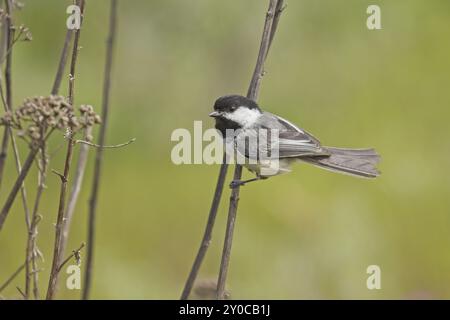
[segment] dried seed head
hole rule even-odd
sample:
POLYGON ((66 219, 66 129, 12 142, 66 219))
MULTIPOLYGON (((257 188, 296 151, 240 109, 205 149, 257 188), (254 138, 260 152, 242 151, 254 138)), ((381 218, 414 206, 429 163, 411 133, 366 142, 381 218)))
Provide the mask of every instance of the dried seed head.
POLYGON ((23 2, 17 0, 13 0, 13 2, 12 2, 15 9, 21 10, 25 5, 23 2))
POLYGON ((78 132, 101 122, 101 118, 94 112, 94 108, 90 105, 81 105, 77 110, 67 101, 65 97, 57 95, 51 95, 49 96, 38 96, 26 98, 21 105, 16 109, 14 113, 8 112, 3 115, 0 119, 0 125, 10 125, 12 128, 20 131, 22 136, 30 138, 33 143, 39 145, 51 130, 55 129, 64 132, 67 138, 70 138, 78 132))

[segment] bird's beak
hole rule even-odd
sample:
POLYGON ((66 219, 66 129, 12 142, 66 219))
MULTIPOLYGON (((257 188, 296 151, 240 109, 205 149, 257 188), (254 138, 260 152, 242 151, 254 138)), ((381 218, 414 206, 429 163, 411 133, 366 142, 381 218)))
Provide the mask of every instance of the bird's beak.
POLYGON ((217 111, 214 111, 210 113, 209 116, 212 117, 217 117, 221 116, 221 113, 217 111))

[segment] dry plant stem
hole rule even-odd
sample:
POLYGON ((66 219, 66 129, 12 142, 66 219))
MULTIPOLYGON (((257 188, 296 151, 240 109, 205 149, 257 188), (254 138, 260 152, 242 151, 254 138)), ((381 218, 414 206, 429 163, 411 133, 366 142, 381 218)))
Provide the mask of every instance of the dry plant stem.
POLYGON ((69 140, 67 147, 66 160, 65 159, 64 173, 60 176, 61 180, 60 194, 57 220, 56 227, 55 243, 54 248, 52 267, 49 282, 46 300, 51 300, 54 298, 56 291, 58 282, 59 266, 61 262, 62 258, 62 237, 65 221, 65 205, 68 181, 73 151, 73 142, 69 140))
POLYGON ((281 14, 285 9, 287 5, 284 5, 284 0, 278 0, 278 1, 275 11, 276 9, 275 14, 272 24, 270 35, 269 46, 266 53, 266 57, 267 59, 267 55, 271 47, 278 25, 281 14))
MULTIPOLYGON (((0 66, 1 66, 7 51, 7 43, 6 45, 7 35, 8 29, 4 27, 0 29, 0 66)), ((6 19, 5 15, 0 16, 0 20, 1 26, 5 26, 6 24, 6 19)))
POLYGON ((20 287, 16 286, 16 288, 21 295, 23 299, 24 298, 25 300, 26 296, 25 298, 25 293, 22 291, 20 287))
MULTIPOLYGON (((12 88, 11 75, 12 53, 14 31, 12 28, 12 23, 11 19, 12 15, 12 4, 10 0, 5 0, 5 5, 7 14, 5 26, 6 28, 6 48, 6 60, 5 75, 6 99, 3 92, 3 88, 0 82, 0 90, 2 101, 7 112, 12 110, 12 88)), ((18 148, 15 137, 10 126, 6 125, 5 128, 5 139, 11 138, 11 142, 18 174, 22 171, 22 167, 18 148)), ((25 214, 25 220, 28 233, 29 232, 31 223, 30 220, 30 214, 28 209, 26 189, 23 182, 20 188, 22 202, 25 214)), ((25 263, 26 269, 26 275, 28 278, 30 260, 27 259, 25 263)), ((0 168, 1 176, 3 172, 4 161, 0 168)), ((29 291, 27 287, 25 298, 28 299, 29 291)), ((6 159, 6 154, 4 154, 3 161, 6 159)), ((7 139, 4 146, 7 148, 7 139)))
MULTIPOLYGON (((12 52, 12 43, 14 36, 14 31, 12 27, 12 4, 11 0, 5 0, 6 17, 5 18, 6 38, 6 43, 7 47, 6 54, 5 79, 6 93, 6 101, 8 106, 12 106, 11 74, 12 52)), ((9 142, 9 138, 10 132, 8 124, 4 130, 4 134, 0 151, 0 186, 3 179, 4 168, 7 156, 7 151, 9 142)))
POLYGON ((9 130, 8 126, 5 126, 3 135, 2 139, 2 143, 0 149, 0 187, 1 187, 3 180, 3 175, 5 163, 7 155, 7 151, 9 142, 9 130))
POLYGON ((270 42, 273 37, 272 32, 273 34, 276 30, 272 29, 273 23, 277 12, 278 2, 277 0, 270 0, 269 8, 266 16, 266 20, 262 37, 261 43, 257 60, 256 64, 249 88, 248 87, 247 96, 248 98, 256 101, 259 95, 260 84, 264 74, 264 64, 271 42, 270 42))
MULTIPOLYGON (((225 183, 228 166, 224 156, 224 161, 220 168, 219 175, 213 200, 209 214, 208 220, 205 231, 204 236, 190 272, 181 296, 182 301, 188 299, 197 276, 201 265, 209 245, 210 240, 213 227, 214 227, 215 219, 220 202, 223 188, 225 183)), ((281 0, 277 2, 275 10, 276 13, 272 23, 269 44, 269 48, 277 27, 280 14, 283 9, 284 0, 281 0)), ((259 85, 259 81, 262 75, 256 84, 250 86, 251 89, 255 85, 259 85)), ((268 49, 267 48, 266 55, 267 56, 268 49)), ((256 82, 256 77, 254 75, 255 80, 256 82)))
POLYGON ((37 235, 37 226, 40 220, 38 213, 41 198, 45 188, 45 184, 47 173, 47 161, 46 146, 44 141, 44 145, 40 148, 41 158, 41 164, 39 168, 39 181, 34 205, 31 220, 31 225, 28 232, 27 247, 26 261, 30 261, 27 265, 31 264, 32 271, 27 267, 25 294, 28 299, 31 288, 31 280, 33 285, 33 293, 34 299, 39 300, 38 278, 38 274, 36 257, 38 248, 36 239, 37 235))
POLYGON ((11 76, 12 54, 12 48, 13 44, 14 32, 12 22, 12 0, 5 0, 5 5, 8 17, 7 18, 8 33, 7 34, 7 53, 6 57, 5 78, 6 100, 9 107, 12 108, 12 83, 11 76))
POLYGON ((197 254, 185 285, 181 296, 181 300, 187 300, 192 290, 195 281, 204 258, 211 242, 212 237, 212 233, 214 226, 220 201, 222 194, 226 177, 228 166, 226 153, 224 152, 223 162, 220 168, 219 174, 208 218, 203 237, 202 241, 198 250, 197 254))
MULTIPOLYGON (((96 225, 96 213, 99 189, 101 174, 103 154, 103 148, 98 148, 96 151, 93 182, 89 203, 88 230, 87 241, 87 251, 85 275, 82 295, 82 299, 86 300, 89 299, 92 281, 93 266, 95 233, 96 225)), ((106 56, 104 76, 102 110, 101 116, 102 122, 97 145, 105 146, 106 131, 108 123, 109 105, 113 56, 117 25, 117 12, 118 0, 111 0, 110 5, 109 32, 107 40, 106 56)))
POLYGON ((71 254, 62 262, 58 268, 58 273, 62 270, 65 265, 74 257, 75 257, 80 254, 81 250, 85 247, 85 243, 82 243, 78 249, 74 250, 73 250, 72 254, 71 254))
POLYGON ((101 149, 112 149, 121 148, 127 146, 136 141, 136 139, 134 138, 124 143, 119 144, 115 145, 101 145, 97 144, 82 140, 75 140, 76 145, 77 144, 81 144, 101 149))
POLYGON ((0 293, 16 278, 25 267, 25 263, 21 265, 0 287, 0 293))
MULTIPOLYGON (((67 245, 70 229, 70 227, 78 198, 80 193, 85 171, 88 158, 89 150, 89 145, 80 145, 77 163, 73 181, 67 205, 66 212, 66 221, 64 226, 62 242, 62 254, 64 254, 67 245)), ((85 139, 92 134, 92 127, 88 127, 85 131, 85 139)))
POLYGON ((21 171, 10 193, 7 198, 3 207, 0 213, 0 232, 2 229, 5 221, 11 208, 17 194, 22 186, 25 179, 34 161, 34 159, 39 149, 36 147, 32 147, 25 162, 24 163, 21 171))
MULTIPOLYGON (((7 126, 6 129, 8 130, 11 141, 16 164, 16 168, 19 175, 22 170, 22 167, 18 148, 15 137, 10 126, 7 126)), ((31 225, 30 219, 30 215, 27 202, 27 195, 24 181, 20 187, 22 203, 24 209, 25 215, 25 220, 28 233, 31 225)), ((7 101, 4 96, 3 89, 1 82, 0 83, 0 93, 3 104, 6 111, 11 111, 11 107, 8 105, 7 101)), ((30 260, 26 258, 25 266, 26 264, 26 278, 29 274, 29 264, 30 260)), ((28 299, 28 295, 29 291, 26 285, 26 291, 25 298, 28 299)))
MULTIPOLYGON (((60 176, 61 180, 60 194, 56 227, 54 248, 52 265, 46 299, 51 300, 54 298, 57 288, 59 276, 59 268, 63 255, 62 245, 63 243, 63 233, 66 221, 65 215, 67 190, 69 174, 72 160, 73 151, 72 128, 69 128, 66 157, 63 174, 60 176)), ((73 107, 74 99, 74 92, 75 72, 79 49, 78 47, 81 29, 77 29, 75 34, 74 43, 72 50, 72 57, 70 70, 69 93, 68 101, 73 107)), ((76 2, 80 9, 81 13, 83 16, 85 2, 84 0, 80 0, 76 2)))
MULTIPOLYGON (((9 134, 8 135, 11 139, 12 147, 15 160, 16 168, 19 175, 22 170, 22 167, 18 148, 15 137, 10 126, 5 126, 9 134)), ((29 229, 30 223, 30 216, 28 207, 27 202, 27 196, 25 186, 23 182, 21 187, 20 187, 22 202, 25 214, 25 218, 27 229, 29 229)), ((3 87, 0 79, 0 94, 2 102, 4 106, 5 111, 12 111, 6 100, 3 91, 3 87)))
MULTIPOLYGON (((264 63, 278 24, 278 20, 282 10, 283 4, 283 0, 270 0, 259 52, 255 68, 250 85, 248 90, 247 97, 252 100, 256 101, 258 97, 261 81, 264 74, 264 63)), ((238 205, 240 188, 238 187, 232 189, 230 200, 225 238, 220 269, 219 273, 217 289, 217 299, 223 300, 225 297, 225 288, 231 251, 233 236, 238 205)), ((236 181, 241 180, 242 172, 242 166, 237 164, 235 170, 233 179, 236 181)))
MULTIPOLYGON (((237 209, 239 198, 239 193, 238 188, 234 188, 231 193, 230 200, 230 204, 228 214, 226 231, 221 263, 219 275, 217 285, 217 299, 221 300, 225 299, 225 288, 231 249, 237 209)), ((242 173, 242 166, 236 164, 236 168, 234 172, 233 180, 237 181, 240 180, 242 173)))
MULTIPOLYGON (((26 277, 25 294, 28 298, 29 295, 31 276, 33 281, 33 293, 35 300, 39 299, 38 280, 38 275, 36 258, 37 244, 37 228, 39 207, 41 198, 45 188, 45 184, 47 173, 47 158, 45 142, 41 149, 42 163, 39 174, 39 183, 33 209, 31 220, 31 227, 28 233, 27 250, 27 261, 30 261, 33 270, 31 273, 28 269, 26 277)), ((56 96, 59 92, 64 72, 67 62, 71 40, 72 40, 72 36, 75 31, 71 30, 67 30, 62 51, 60 57, 54 82, 52 87, 51 94, 56 96)))
POLYGON ((67 64, 67 60, 71 41, 73 32, 75 31, 68 29, 66 33, 65 39, 63 47, 61 54, 57 71, 53 86, 51 92, 51 94, 56 95, 58 94, 61 84, 66 64, 67 64))

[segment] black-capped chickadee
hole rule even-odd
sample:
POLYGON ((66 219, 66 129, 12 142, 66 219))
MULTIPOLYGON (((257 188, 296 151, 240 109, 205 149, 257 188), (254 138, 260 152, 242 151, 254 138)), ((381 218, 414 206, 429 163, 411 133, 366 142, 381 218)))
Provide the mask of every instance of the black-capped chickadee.
MULTIPOLYGON (((321 146, 318 139, 290 122, 278 116, 262 110, 257 103, 245 97, 238 95, 227 95, 217 99, 214 105, 214 111, 208 115, 214 117, 216 122, 215 128, 225 137, 230 130, 237 132, 233 138, 236 141, 246 139, 251 131, 257 132, 262 129, 276 131, 278 135, 277 154, 277 166, 275 170, 263 170, 271 166, 271 162, 258 161, 252 165, 245 163, 242 165, 256 174, 256 178, 244 181, 233 181, 230 186, 235 187, 243 184, 290 171, 290 166, 293 162, 302 161, 333 171, 359 177, 374 178, 380 174, 376 167, 380 157, 374 149, 345 149, 321 146)), ((238 151, 248 157, 249 146, 244 143, 246 151, 238 151)))

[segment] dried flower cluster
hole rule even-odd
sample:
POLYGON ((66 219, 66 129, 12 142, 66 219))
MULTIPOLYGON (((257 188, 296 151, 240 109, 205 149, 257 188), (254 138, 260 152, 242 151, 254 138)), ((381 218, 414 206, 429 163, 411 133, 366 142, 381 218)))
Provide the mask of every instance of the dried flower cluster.
MULTIPOLYGON (((21 24, 20 26, 11 25, 11 29, 15 31, 15 36, 13 40, 13 44, 14 43, 18 41, 30 41, 32 40, 32 36, 31 32, 28 27, 24 26, 26 25, 21 24)), ((0 8, 0 26, 4 26, 2 24, 4 19, 8 16, 6 11, 2 8, 0 8)), ((17 1, 13 1, 13 5, 15 9, 22 9, 24 5, 23 3, 17 1)))
POLYGON ((23 2, 16 0, 11 1, 13 2, 13 5, 15 9, 20 10, 24 8, 25 4, 23 2))
POLYGON ((21 25, 17 27, 13 25, 13 29, 17 29, 17 35, 15 39, 14 38, 14 42, 19 41, 32 41, 32 36, 31 32, 28 27, 24 26, 25 25, 21 25))
POLYGON ((29 138, 33 144, 38 145, 50 135, 55 130, 66 132, 70 132, 69 136, 72 136, 81 130, 92 126, 101 123, 100 116, 95 113, 92 106, 88 105, 81 105, 76 112, 72 105, 69 104, 65 97, 61 96, 49 95, 51 96, 40 96, 25 99, 22 105, 17 108, 13 113, 8 112, 4 116, 0 118, 0 125, 9 125, 13 128, 19 130, 19 137, 29 138))

